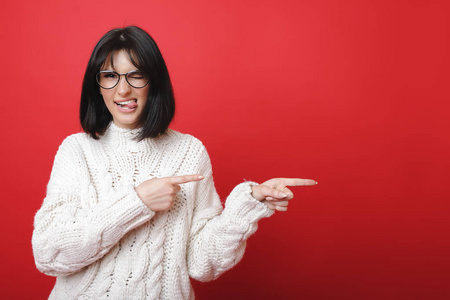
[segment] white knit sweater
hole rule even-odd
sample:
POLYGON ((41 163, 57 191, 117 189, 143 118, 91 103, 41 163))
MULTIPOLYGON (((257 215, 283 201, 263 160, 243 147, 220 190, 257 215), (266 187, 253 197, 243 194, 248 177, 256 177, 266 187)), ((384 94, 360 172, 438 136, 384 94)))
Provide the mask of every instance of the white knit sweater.
POLYGON ((170 130, 164 136, 139 142, 134 139, 140 131, 120 128, 111 123, 104 135, 96 141, 84 133, 70 135, 61 145, 56 156, 47 190, 47 195, 40 210, 36 214, 32 241, 35 260, 38 269, 47 275, 58 276, 49 299, 194 299, 189 277, 202 281, 213 280, 240 261, 244 253, 245 241, 257 228, 257 221, 272 214, 272 210, 251 196, 251 182, 242 183, 235 188, 227 199, 224 210, 214 187, 209 157, 202 143, 193 137, 170 130), (133 188, 147 179, 200 173, 206 177, 202 181, 183 184, 170 211, 156 213, 143 204, 133 188))

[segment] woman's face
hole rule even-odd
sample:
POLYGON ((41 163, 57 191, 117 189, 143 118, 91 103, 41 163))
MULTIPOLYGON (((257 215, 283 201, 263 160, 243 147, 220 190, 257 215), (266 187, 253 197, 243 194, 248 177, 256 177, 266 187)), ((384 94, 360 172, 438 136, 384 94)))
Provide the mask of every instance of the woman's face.
MULTIPOLYGON (((124 76, 120 76, 119 82, 113 89, 105 89, 100 87, 100 92, 107 107, 113 118, 113 122, 119 127, 131 129, 139 127, 139 123, 140 117, 146 104, 149 92, 149 84, 142 88, 134 88, 129 85, 124 76)), ((120 50, 114 54, 114 69, 112 66, 109 58, 107 59, 105 64, 101 69, 101 71, 108 70, 114 71, 120 74, 124 74, 137 69, 131 62, 126 51, 120 50)))

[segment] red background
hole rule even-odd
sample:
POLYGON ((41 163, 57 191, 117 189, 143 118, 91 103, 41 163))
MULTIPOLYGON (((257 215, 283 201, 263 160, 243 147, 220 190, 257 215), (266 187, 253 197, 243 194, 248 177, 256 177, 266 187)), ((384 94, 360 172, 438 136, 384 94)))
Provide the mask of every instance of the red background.
POLYGON ((450 299, 450 259, 450 206, 449 41, 449 2, 428 0, 406 1, 315 0, 139 1, 16 1, 2 2, 1 17, 1 141, 1 278, 0 299, 46 299, 55 281, 35 269, 31 246, 32 220, 42 201, 57 147, 67 135, 80 131, 78 112, 81 82, 88 58, 96 42, 107 30, 124 25, 138 25, 150 32, 159 44, 168 65, 176 94, 178 109, 172 128, 199 137, 208 148, 213 164, 217 189, 223 198, 243 179, 260 181, 279 176, 291 176, 316 179, 320 185, 309 188, 293 188, 296 195, 287 213, 280 213, 260 223, 260 228, 250 240, 243 262, 215 281, 194 286, 199 299, 450 299))

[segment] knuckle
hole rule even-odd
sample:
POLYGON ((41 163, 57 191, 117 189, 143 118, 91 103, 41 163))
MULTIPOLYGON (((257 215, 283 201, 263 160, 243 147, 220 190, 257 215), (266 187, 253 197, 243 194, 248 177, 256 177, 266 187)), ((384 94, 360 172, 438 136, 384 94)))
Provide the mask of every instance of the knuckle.
POLYGON ((180 191, 181 187, 177 185, 172 185, 170 188, 170 194, 173 195, 177 194, 180 191))

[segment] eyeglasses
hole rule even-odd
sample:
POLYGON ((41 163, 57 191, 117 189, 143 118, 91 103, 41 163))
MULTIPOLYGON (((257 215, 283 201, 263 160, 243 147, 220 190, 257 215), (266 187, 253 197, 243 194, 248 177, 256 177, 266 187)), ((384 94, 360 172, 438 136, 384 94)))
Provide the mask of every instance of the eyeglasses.
POLYGON ((106 70, 105 71, 101 71, 97 74, 96 78, 97 82, 102 88, 107 89, 112 89, 118 84, 120 80, 120 76, 125 76, 126 81, 131 87, 138 88, 142 88, 146 86, 149 82, 149 77, 143 72, 138 70, 134 70, 124 74, 120 74, 114 71, 106 70))

